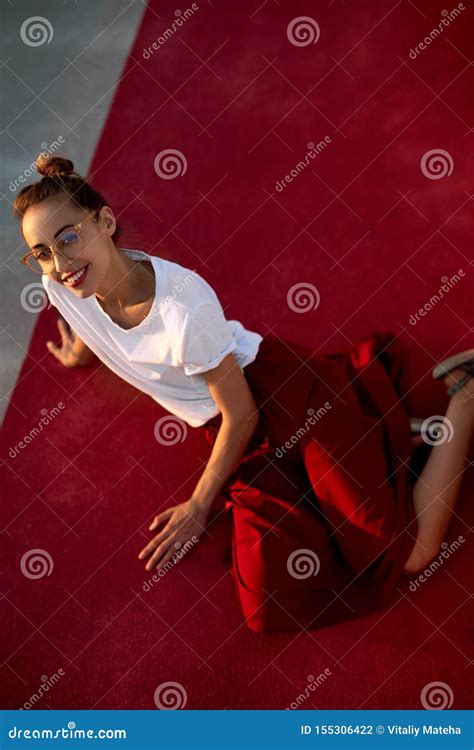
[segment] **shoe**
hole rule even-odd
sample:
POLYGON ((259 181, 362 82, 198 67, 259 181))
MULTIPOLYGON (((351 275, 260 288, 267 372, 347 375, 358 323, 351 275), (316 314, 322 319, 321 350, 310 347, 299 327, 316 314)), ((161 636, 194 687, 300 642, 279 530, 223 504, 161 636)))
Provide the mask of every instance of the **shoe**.
POLYGON ((452 395, 462 389, 469 379, 474 376, 474 349, 470 349, 447 358, 441 362, 433 369, 432 373, 433 379, 441 379, 447 376, 453 370, 457 368, 464 370, 466 373, 462 379, 448 388, 448 394, 452 395))

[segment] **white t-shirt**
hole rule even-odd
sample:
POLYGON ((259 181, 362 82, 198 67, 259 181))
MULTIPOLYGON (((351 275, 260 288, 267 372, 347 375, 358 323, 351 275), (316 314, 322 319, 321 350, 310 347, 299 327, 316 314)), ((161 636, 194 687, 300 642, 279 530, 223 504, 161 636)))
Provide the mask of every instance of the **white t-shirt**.
POLYGON ((167 410, 194 427, 202 425, 219 412, 202 373, 215 367, 232 351, 241 369, 256 358, 259 346, 263 338, 260 334, 248 330, 237 320, 227 321, 218 298, 210 285, 194 271, 175 263, 141 251, 121 248, 132 259, 152 261, 156 279, 155 299, 147 316, 139 325, 127 330, 116 324, 102 308, 94 293, 86 298, 79 298, 65 286, 42 275, 43 285, 50 301, 89 348, 117 375, 150 396, 167 410))

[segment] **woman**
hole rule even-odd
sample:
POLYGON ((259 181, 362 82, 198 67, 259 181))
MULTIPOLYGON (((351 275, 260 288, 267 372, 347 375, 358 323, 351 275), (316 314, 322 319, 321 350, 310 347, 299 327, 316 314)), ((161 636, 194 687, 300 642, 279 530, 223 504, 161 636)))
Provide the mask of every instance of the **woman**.
POLYGON ((87 365, 98 358, 122 378, 149 395, 171 413, 193 427, 203 427, 213 450, 190 498, 157 514, 150 527, 153 537, 138 555, 148 570, 169 566, 177 549, 199 537, 222 498, 233 519, 232 571, 247 627, 260 632, 316 627, 363 613, 385 602, 400 575, 422 571, 439 551, 455 505, 474 424, 473 350, 435 368, 434 377, 443 377, 452 395, 442 428, 453 426, 452 438, 435 444, 417 481, 409 468, 413 445, 400 382, 403 367, 394 334, 374 332, 344 352, 320 354, 270 333, 263 337, 235 320, 227 321, 214 290, 196 272, 153 255, 117 247, 117 218, 101 194, 74 172, 70 160, 40 155, 36 165, 43 179, 22 189, 12 207, 29 250, 21 261, 41 276, 49 299, 66 321, 58 319, 62 345, 46 342, 51 353, 66 367, 87 365))

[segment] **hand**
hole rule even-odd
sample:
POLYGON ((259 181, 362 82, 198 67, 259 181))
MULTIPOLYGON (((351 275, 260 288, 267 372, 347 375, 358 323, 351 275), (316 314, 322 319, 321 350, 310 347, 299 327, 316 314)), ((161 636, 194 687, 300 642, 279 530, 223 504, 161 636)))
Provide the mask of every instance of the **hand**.
POLYGON ((148 530, 155 530, 162 522, 167 521, 166 525, 142 550, 138 556, 140 560, 152 554, 144 569, 151 571, 155 566, 159 569, 182 547, 193 538, 198 538, 203 533, 209 510, 191 499, 178 505, 168 509, 157 515, 148 530))
POLYGON ((69 368, 89 364, 96 356, 84 346, 73 330, 70 331, 66 323, 62 318, 57 318, 57 324, 60 332, 62 343, 60 347, 55 345, 53 341, 47 341, 46 345, 49 350, 64 366, 69 368), (83 350, 80 355, 76 352, 79 346, 83 350))

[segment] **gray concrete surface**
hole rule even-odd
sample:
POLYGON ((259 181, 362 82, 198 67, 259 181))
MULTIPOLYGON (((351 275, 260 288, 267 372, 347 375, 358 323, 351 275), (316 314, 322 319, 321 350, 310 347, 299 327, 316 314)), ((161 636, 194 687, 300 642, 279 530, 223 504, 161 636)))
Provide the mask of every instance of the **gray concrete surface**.
POLYGON ((3 419, 35 326, 38 311, 44 303, 40 297, 24 297, 25 286, 38 280, 20 264, 18 259, 26 250, 11 208, 15 196, 23 186, 39 179, 33 165, 39 152, 45 148, 69 155, 79 173, 86 174, 131 46, 146 8, 142 0, 33 0, 1 0, 0 19, 2 43, 0 77, 0 171, 1 176, 0 227, 0 352, 0 422, 3 419))

